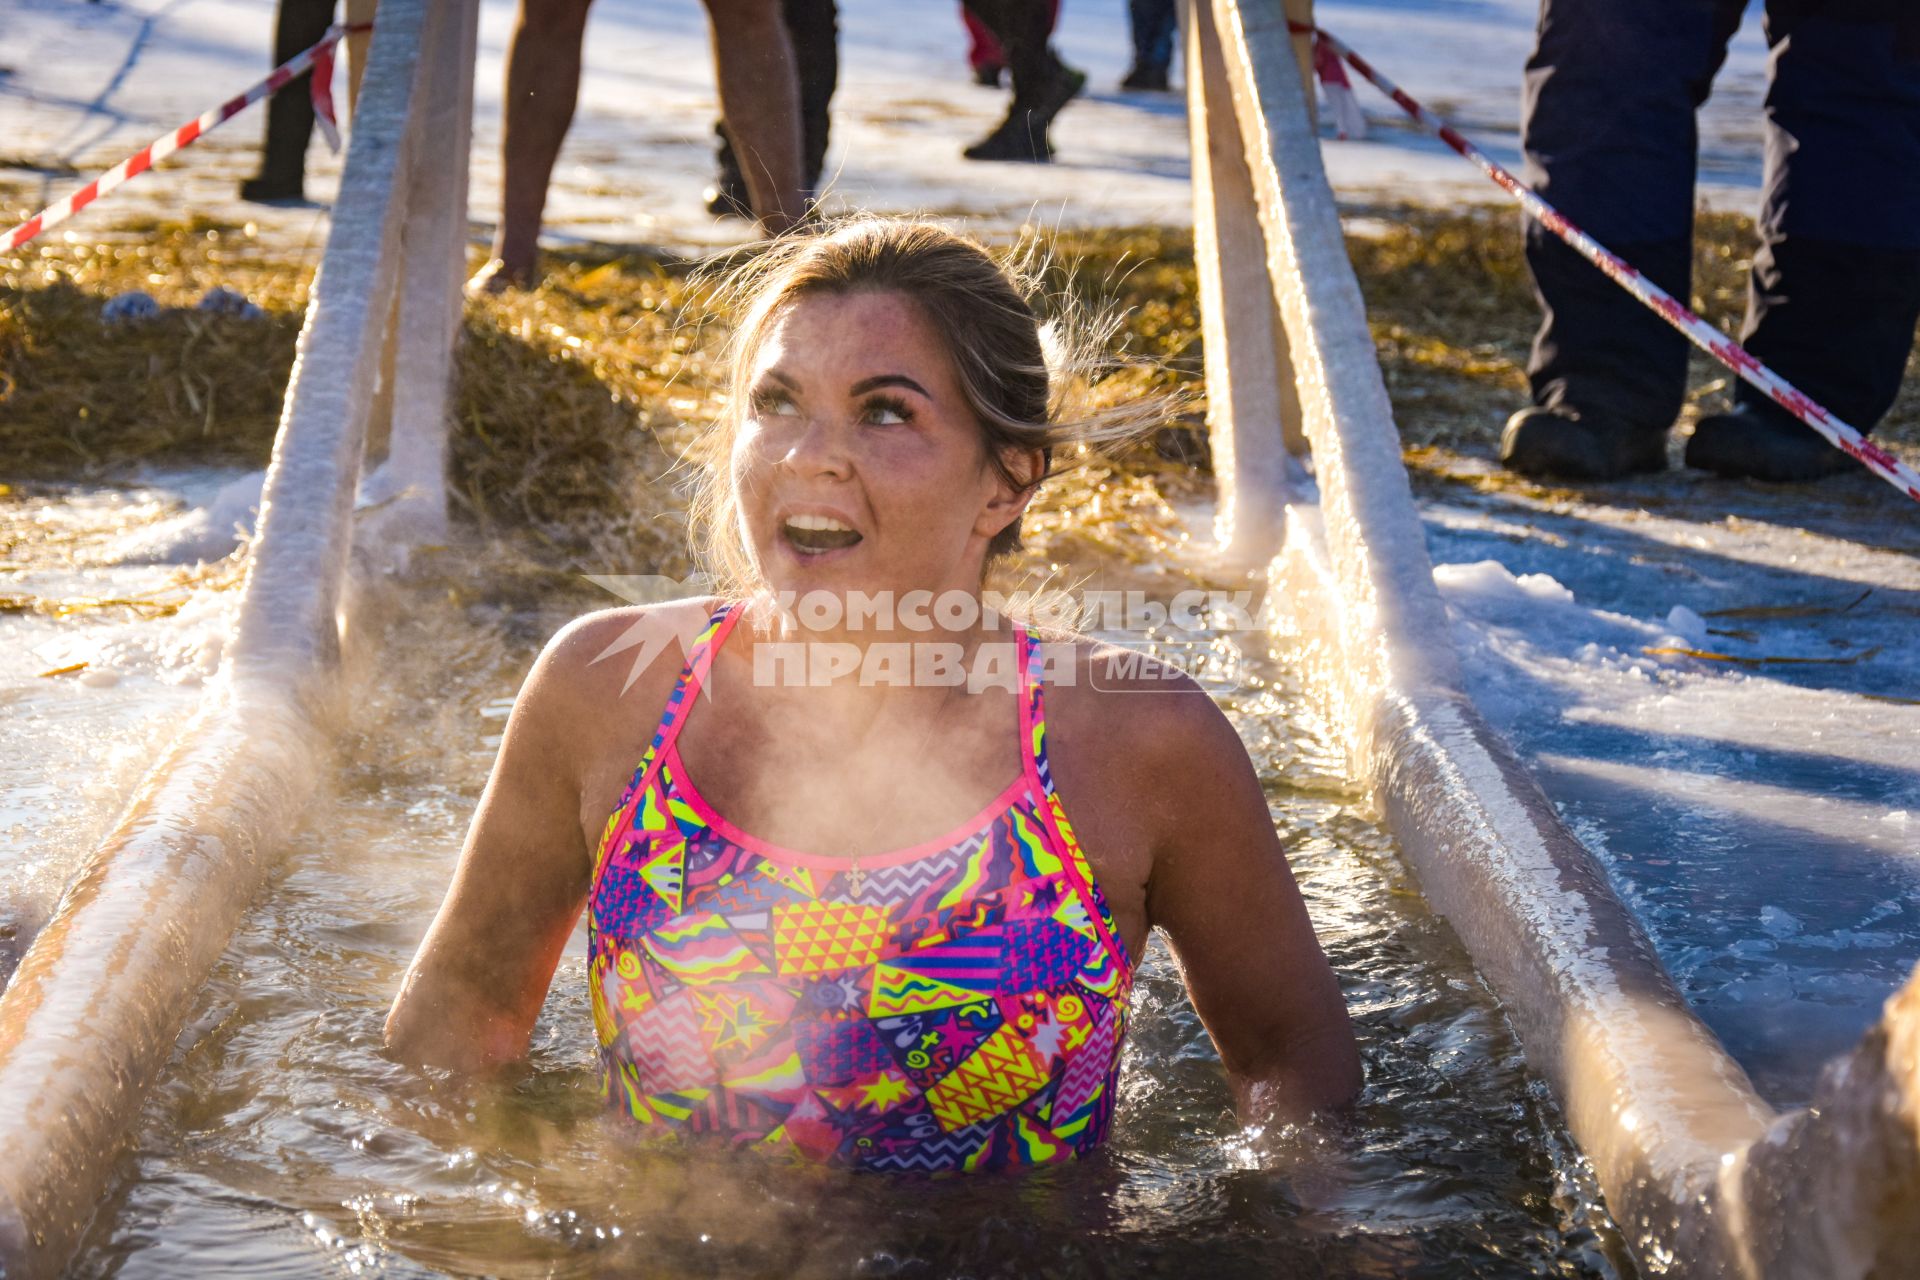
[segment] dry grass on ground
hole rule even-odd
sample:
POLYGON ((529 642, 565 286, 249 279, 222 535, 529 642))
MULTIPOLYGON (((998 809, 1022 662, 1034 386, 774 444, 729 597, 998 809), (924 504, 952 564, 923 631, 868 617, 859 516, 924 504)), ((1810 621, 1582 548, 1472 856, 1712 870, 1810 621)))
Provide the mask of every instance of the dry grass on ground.
MULTIPOLYGON (((725 319, 713 314, 709 285, 685 262, 644 254, 555 256, 545 288, 469 304, 456 398, 452 483, 457 508, 483 535, 514 545, 537 578, 589 566, 602 572, 685 572, 684 490, 721 403, 715 358, 725 319)), ((263 465, 270 450, 312 264, 264 258, 238 227, 206 223, 131 228, 103 246, 50 243, 0 261, 0 480, 110 479, 143 462, 263 465), (103 326, 99 309, 113 293, 142 288, 167 307, 188 307, 215 283, 241 290, 268 313, 255 321, 171 309, 151 321, 103 326)), ((1505 208, 1458 211, 1367 209, 1366 233, 1350 240, 1403 437, 1409 446, 1489 452, 1503 416, 1524 397, 1523 361, 1536 317, 1520 253, 1517 216, 1505 208)), ((1061 233, 1040 246, 1049 292, 1087 307, 1114 307, 1123 318, 1116 345, 1145 362, 1119 370, 1095 390, 1106 398, 1167 391, 1187 399, 1156 446, 1116 459, 1086 458, 1054 484, 1029 523, 1032 569, 1100 550, 1139 558, 1180 533, 1169 502, 1205 491, 1200 340, 1190 237, 1184 231, 1144 230, 1061 233), (1133 530, 1122 554, 1115 526, 1133 530)), ((1695 304, 1723 328, 1738 325, 1751 231, 1743 219, 1713 214, 1702 218, 1695 304)), ((1904 395, 1884 433, 1900 441, 1920 441, 1920 386, 1904 395)), ((1703 363, 1695 369, 1695 405, 1723 391, 1725 380, 1703 363)))
POLYGON ((191 224, 122 228, 101 244, 67 244, 53 238, 0 261, 0 479, 75 478, 114 474, 141 462, 185 460, 257 465, 270 450, 312 270, 261 257, 241 227, 201 220, 191 224), (99 315, 107 297, 133 290, 145 291, 170 310, 144 322, 103 325, 99 315), (244 320, 190 310, 216 284, 242 293, 266 311, 265 320, 244 320))
MULTIPOLYGON (((726 320, 713 312, 710 283, 687 262, 642 254, 554 256, 544 288, 468 304, 456 391, 450 482, 456 508, 479 535, 499 544, 489 580, 501 591, 512 577, 538 593, 582 571, 686 573, 684 522, 686 491, 722 403, 716 359, 726 320)), ((141 463, 263 465, 269 455, 313 264, 270 260, 250 251, 242 228, 205 223, 136 229, 123 241, 98 247, 51 242, 0 264, 0 477, 11 482, 118 479, 141 463), (252 321, 190 310, 215 283, 241 290, 268 312, 252 321), (151 320, 103 324, 100 310, 110 296, 138 288, 168 309, 151 320)), ((1094 394, 1109 400, 1170 391, 1169 406, 1198 385, 1200 367, 1190 245, 1184 235, 1146 232, 1061 237, 1041 247, 1047 289, 1082 306, 1113 306, 1126 320, 1115 346, 1142 359, 1107 376, 1094 394)), ((1200 418, 1189 410, 1170 421, 1160 449, 1137 449, 1125 458, 1086 457, 1066 470, 1028 524, 1034 563, 1071 560, 1117 522, 1133 525, 1151 549, 1179 532, 1167 497, 1205 489, 1204 470, 1193 465, 1200 418)))

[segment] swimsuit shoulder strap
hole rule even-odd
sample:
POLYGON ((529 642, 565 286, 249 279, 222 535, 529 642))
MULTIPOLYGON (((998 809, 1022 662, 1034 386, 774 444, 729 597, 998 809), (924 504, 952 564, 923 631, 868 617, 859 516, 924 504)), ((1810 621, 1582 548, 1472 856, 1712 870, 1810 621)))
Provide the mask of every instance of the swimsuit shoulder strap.
POLYGON ((740 615, 734 601, 723 601, 712 613, 700 633, 695 637, 646 752, 636 767, 615 811, 609 816, 594 855, 593 885, 598 886, 600 869, 605 863, 607 850, 616 833, 631 825, 635 807, 642 803, 660 767, 664 752, 677 736, 685 716, 711 667, 712 655, 740 615))
POLYGON ((1017 650, 1020 656, 1020 717, 1023 751, 1030 787, 1038 804, 1036 812, 1057 856, 1091 908, 1094 927, 1108 955, 1130 982, 1132 963, 1106 899, 1066 817, 1047 759, 1047 725, 1044 671, 1045 657, 1042 641, 1016 623, 1017 650))
POLYGON ((677 737, 687 711, 697 697, 710 670, 714 654, 740 616, 735 601, 722 601, 711 614, 706 625, 692 643, 686 660, 664 708, 660 722, 641 765, 646 772, 677 737))
POLYGON ((1024 762, 1029 766, 1043 794, 1049 796, 1054 793, 1054 785, 1047 759, 1045 697, 1043 674, 1044 658, 1041 641, 1023 625, 1016 623, 1015 628, 1020 675, 1020 721, 1024 762))

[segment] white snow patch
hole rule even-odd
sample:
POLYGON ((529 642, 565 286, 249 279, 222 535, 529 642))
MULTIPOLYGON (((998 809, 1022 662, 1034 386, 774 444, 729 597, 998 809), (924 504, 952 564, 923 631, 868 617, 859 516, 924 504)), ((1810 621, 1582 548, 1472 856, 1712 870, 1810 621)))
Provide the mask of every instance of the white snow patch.
POLYGON ((1536 573, 1515 576, 1499 561, 1486 560, 1469 564, 1441 565, 1435 567, 1435 580, 1449 600, 1524 600, 1571 604, 1574 600, 1573 593, 1549 575, 1536 573))
POLYGON ((1676 604, 1669 611, 1665 619, 1667 627, 1678 637, 1695 644, 1703 644, 1708 639, 1709 630, 1705 621, 1700 615, 1683 605, 1676 604))

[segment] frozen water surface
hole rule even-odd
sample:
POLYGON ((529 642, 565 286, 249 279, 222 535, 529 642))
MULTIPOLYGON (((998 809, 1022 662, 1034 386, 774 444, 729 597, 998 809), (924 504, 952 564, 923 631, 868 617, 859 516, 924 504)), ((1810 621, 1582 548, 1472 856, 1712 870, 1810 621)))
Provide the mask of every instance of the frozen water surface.
POLYGON ((1819 1065, 1855 1042, 1920 954, 1920 643, 1920 510, 1867 477, 1773 490, 1678 476, 1572 502, 1446 487, 1424 505, 1431 546, 1476 700, 1520 749, 1577 833, 1603 857, 1697 1008, 1777 1106, 1805 1101, 1819 1065))

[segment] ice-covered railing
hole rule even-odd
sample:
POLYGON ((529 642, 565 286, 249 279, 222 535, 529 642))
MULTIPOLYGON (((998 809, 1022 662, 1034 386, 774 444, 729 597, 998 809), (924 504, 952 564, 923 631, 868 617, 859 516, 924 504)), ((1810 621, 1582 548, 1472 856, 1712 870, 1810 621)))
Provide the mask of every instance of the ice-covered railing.
POLYGON ((1304 1, 1198 0, 1188 8, 1189 99, 1194 141, 1196 234, 1223 548, 1243 564, 1269 556, 1277 626, 1297 633, 1317 682, 1347 724, 1353 767, 1369 783, 1430 903, 1447 918, 1504 1004, 1533 1065, 1551 1084, 1634 1255, 1647 1274, 1843 1278, 1915 1274, 1920 1244, 1920 976, 1909 982, 1856 1051, 1827 1070, 1812 1108, 1777 1117, 1678 992, 1641 927, 1520 762, 1466 696, 1354 275, 1304 92, 1304 50, 1289 36, 1288 21, 1311 22, 1304 1), (1290 458, 1310 447, 1312 482, 1290 458))
POLYGON ((115 829, 85 863, 0 997, 0 1277, 50 1276, 60 1270, 100 1202, 150 1082, 171 1055, 195 997, 326 767, 344 629, 355 612, 354 582, 444 528, 445 405, 464 265, 466 174, 477 7, 469 0, 381 0, 330 233, 310 301, 269 470, 233 645, 198 712, 141 785, 115 829), (386 427, 386 459, 363 486, 362 459, 386 427))

